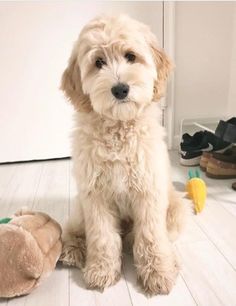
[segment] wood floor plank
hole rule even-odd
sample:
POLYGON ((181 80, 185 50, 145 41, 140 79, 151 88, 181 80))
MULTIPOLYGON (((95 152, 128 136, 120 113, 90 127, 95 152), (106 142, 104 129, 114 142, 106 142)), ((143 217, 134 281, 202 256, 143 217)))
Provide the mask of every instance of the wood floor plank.
MULTIPOLYGON (((68 215, 69 195, 69 160, 59 161, 44 162, 42 172, 41 178, 35 198, 32 209, 36 211, 42 211, 47 213, 61 224, 63 224, 68 215)), ((59 265, 52 273, 49 278, 44 281, 38 288, 25 298, 24 306, 50 306, 54 305, 59 306, 64 306, 69 305, 69 270, 59 265)))
POLYGON ((138 286, 136 280, 137 276, 133 262, 132 256, 128 255, 124 255, 124 273, 128 286, 133 306, 170 306, 168 305, 175 306, 196 306, 196 304, 188 289, 186 285, 181 277, 179 277, 175 286, 169 295, 165 296, 156 296, 149 298, 146 297, 143 292, 138 286))
POLYGON ((230 213, 213 199, 208 198, 206 207, 202 213, 195 220, 199 226, 207 235, 209 240, 213 242, 220 251, 227 259, 231 263, 236 271, 236 240, 234 234, 236 231, 236 223, 235 216, 230 213))
POLYGON ((99 292, 95 292, 96 306, 101 306, 105 305, 114 306, 121 306, 119 305, 126 306, 132 306, 132 304, 129 293, 124 276, 122 276, 118 283, 115 285, 106 289, 105 289, 103 293, 99 292))
POLYGON ((198 306, 215 306, 222 305, 232 306, 236 305, 236 292, 235 288, 236 284, 236 273, 232 267, 228 263, 211 242, 203 241, 194 243, 178 245, 177 248, 182 260, 182 275, 190 290, 198 306))
POLYGON ((111 287, 107 288, 102 292, 95 290, 91 290, 87 289, 83 279, 82 272, 75 268, 72 268, 70 275, 71 275, 70 282, 70 306, 75 306, 79 305, 88 306, 102 306, 106 305, 113 306, 132 306, 129 294, 124 277, 122 277, 120 281, 115 285, 111 287))
POLYGON ((235 217, 236 217, 236 204, 234 205, 226 203, 221 203, 222 206, 235 217))
MULTIPOLYGON (((230 188, 231 184, 229 184, 229 180, 216 180, 208 178, 203 172, 202 176, 207 185, 207 195, 206 206, 202 213, 194 217, 195 222, 204 233, 210 241, 212 241, 216 246, 233 266, 236 270, 236 240, 233 234, 236 230, 235 210, 236 208, 236 193, 230 188)), ((172 152, 171 156, 173 163, 173 175, 179 183, 185 184, 186 178, 187 167, 178 166, 178 156, 172 152)))
MULTIPOLYGON (((187 219, 183 231, 177 241, 177 245, 179 243, 190 243, 207 240, 207 237, 196 223, 195 220, 197 216, 195 215, 190 211, 188 211, 188 215, 186 219, 187 219)), ((188 206, 192 205, 191 204, 189 200, 184 200, 184 205, 188 206)))
POLYGON ((42 172, 41 179, 34 202, 32 208, 35 210, 41 210, 48 214, 58 222, 62 225, 68 217, 69 209, 69 194, 70 186, 69 188, 70 178, 70 169, 69 160, 55 160, 57 161, 44 162, 44 166, 42 172))
MULTIPOLYGON (((41 175, 42 165, 41 163, 28 163, 30 164, 5 165, 0 167, 1 194, 0 201, 0 213, 1 217, 11 216, 13 214, 19 209, 25 206, 31 207, 33 203, 40 179, 41 175)), ((11 299, 6 302, 5 300, 1 301, 1 306, 9 305, 20 306, 24 305, 25 297, 18 297, 20 298, 11 299)))
POLYGON ((5 165, 0 165, 0 201, 2 196, 6 189, 13 177, 16 169, 16 165, 14 164, 7 164, 5 165))
POLYGON ((216 180, 208 178, 205 175, 205 179, 207 186, 208 190, 208 194, 210 195, 213 200, 214 198, 216 202, 222 206, 229 212, 234 216, 236 216, 236 193, 231 187, 234 180, 216 180))
MULTIPOLYGON (((0 208, 1 208, 0 212, 1 216, 10 216, 16 212, 19 209, 26 206, 31 208, 34 201, 41 175, 42 167, 42 163, 30 163, 26 164, 19 164, 15 165, 15 170, 13 175, 9 182, 5 187, 2 194, 0 201, 0 208)), ((9 167, 10 171, 11 171, 11 166, 9 167)))

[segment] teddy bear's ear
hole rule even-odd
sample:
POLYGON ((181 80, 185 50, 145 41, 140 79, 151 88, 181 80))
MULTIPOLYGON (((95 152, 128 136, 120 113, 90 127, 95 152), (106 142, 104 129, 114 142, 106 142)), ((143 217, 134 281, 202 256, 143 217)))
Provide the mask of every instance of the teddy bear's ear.
POLYGON ((78 66, 77 62, 76 57, 72 52, 72 54, 69 60, 68 65, 64 72, 62 76, 60 89, 62 90, 73 105, 76 110, 82 112, 90 112, 92 109, 91 103, 88 95, 84 94, 82 87, 79 64, 78 66))
POLYGON ((149 33, 147 37, 147 41, 150 47, 155 64, 156 65, 157 77, 154 83, 154 87, 153 98, 154 101, 158 101, 162 97, 165 95, 167 80, 171 71, 173 70, 174 66, 172 62, 166 54, 163 49, 161 49, 158 45, 157 39, 153 33, 149 33))

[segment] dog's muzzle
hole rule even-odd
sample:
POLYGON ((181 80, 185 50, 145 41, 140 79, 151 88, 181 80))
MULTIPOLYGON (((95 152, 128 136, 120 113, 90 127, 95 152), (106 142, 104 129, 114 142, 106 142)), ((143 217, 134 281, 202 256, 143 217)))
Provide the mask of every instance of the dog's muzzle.
POLYGON ((118 84, 112 87, 111 90, 111 91, 113 95, 116 99, 122 100, 126 98, 129 92, 129 85, 124 83, 118 83, 118 84))

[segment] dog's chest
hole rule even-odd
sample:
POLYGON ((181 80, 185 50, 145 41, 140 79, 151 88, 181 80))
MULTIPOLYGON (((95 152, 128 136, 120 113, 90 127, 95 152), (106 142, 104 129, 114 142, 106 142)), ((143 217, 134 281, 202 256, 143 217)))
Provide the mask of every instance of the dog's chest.
POLYGON ((110 126, 106 127, 99 132, 96 143, 98 149, 97 153, 99 158, 100 154, 102 159, 105 162, 122 161, 120 162, 124 163, 131 159, 134 159, 137 153, 138 134, 134 127, 134 123, 128 123, 118 124, 114 126, 110 126))
POLYGON ((108 188, 117 194, 126 193, 128 192, 130 188, 135 189, 140 191, 142 188, 142 179, 145 172, 143 146, 141 145, 143 140, 143 135, 141 130, 135 127, 133 122, 129 122, 121 125, 112 126, 100 131, 99 135, 96 139, 96 151, 95 155, 101 170, 96 183, 97 188, 108 188))

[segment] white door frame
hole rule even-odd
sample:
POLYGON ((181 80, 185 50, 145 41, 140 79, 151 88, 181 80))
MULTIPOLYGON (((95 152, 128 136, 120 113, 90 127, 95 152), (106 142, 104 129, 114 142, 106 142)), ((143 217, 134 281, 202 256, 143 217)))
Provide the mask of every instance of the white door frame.
MULTIPOLYGON (((163 1, 163 47, 170 58, 175 62, 175 2, 163 1)), ((173 71, 170 79, 168 83, 166 97, 163 101, 162 104, 165 111, 165 125, 167 132, 167 141, 168 149, 173 149, 174 129, 174 105, 175 83, 175 72, 173 71)))

